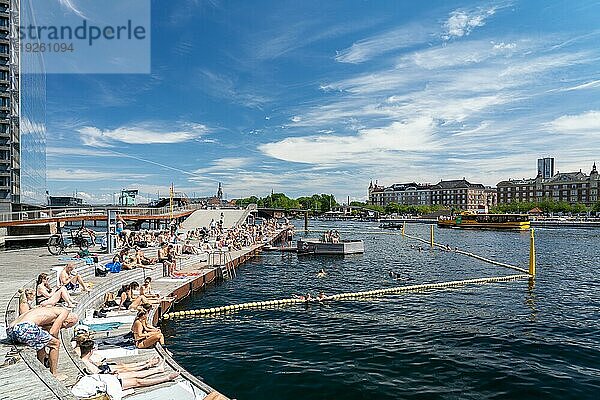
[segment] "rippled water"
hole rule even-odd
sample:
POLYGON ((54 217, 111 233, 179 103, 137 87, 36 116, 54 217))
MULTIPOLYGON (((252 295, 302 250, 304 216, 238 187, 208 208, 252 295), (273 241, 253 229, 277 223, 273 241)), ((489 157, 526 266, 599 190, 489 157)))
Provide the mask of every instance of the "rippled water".
MULTIPOLYGON (((241 399, 393 399, 418 398, 531 399, 598 398, 600 387, 600 284, 596 274, 600 264, 600 230, 539 230, 537 234, 538 275, 533 286, 527 280, 398 295, 366 300, 337 302, 326 305, 294 306, 270 310, 248 310, 224 316, 170 321, 164 325, 168 347, 184 367, 227 395, 241 399)), ((240 268, 237 278, 210 288, 181 303, 178 310, 288 297, 294 293, 323 291, 327 294, 382 288, 399 285, 514 274, 513 270, 496 267, 453 253, 426 250, 421 253, 409 246, 419 243, 393 235, 383 235, 375 223, 318 223, 315 228, 335 228, 354 232, 343 237, 365 239, 366 254, 352 257, 298 257, 294 254, 267 253, 240 268), (386 273, 391 270, 398 272, 403 281, 393 282, 386 273), (322 266, 328 273, 326 278, 318 279, 315 274, 322 266)), ((483 231, 437 230, 436 240, 496 259, 527 267, 529 233, 483 231)), ((410 224, 407 230, 422 237, 428 237, 428 226, 410 224)))

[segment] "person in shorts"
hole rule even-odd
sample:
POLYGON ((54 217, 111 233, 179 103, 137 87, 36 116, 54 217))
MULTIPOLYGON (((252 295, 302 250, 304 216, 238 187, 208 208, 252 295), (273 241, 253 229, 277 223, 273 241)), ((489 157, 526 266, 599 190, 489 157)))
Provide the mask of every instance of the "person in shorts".
POLYGON ((14 344, 23 344, 33 348, 37 351, 38 360, 43 363, 46 358, 46 348, 49 349, 48 356, 50 371, 53 375, 57 376, 57 371, 60 342, 58 338, 61 329, 73 327, 78 321, 78 317, 67 309, 60 307, 50 306, 35 308, 21 315, 10 324, 6 331, 8 337, 14 344))

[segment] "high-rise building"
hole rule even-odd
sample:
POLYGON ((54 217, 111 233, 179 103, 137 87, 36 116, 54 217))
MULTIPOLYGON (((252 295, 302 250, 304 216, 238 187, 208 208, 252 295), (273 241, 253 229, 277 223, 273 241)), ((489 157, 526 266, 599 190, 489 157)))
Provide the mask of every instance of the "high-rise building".
POLYGON ((46 205, 46 113, 45 106, 46 86, 44 65, 41 53, 28 53, 22 56, 20 49, 19 25, 35 25, 31 0, 0 0, 0 212, 18 211, 25 205, 46 205))
POLYGON ((551 157, 547 157, 545 158, 539 159, 537 160, 538 168, 538 176, 541 176, 543 180, 544 179, 549 179, 553 177, 554 175, 554 170, 555 162, 554 164, 555 159, 551 157))

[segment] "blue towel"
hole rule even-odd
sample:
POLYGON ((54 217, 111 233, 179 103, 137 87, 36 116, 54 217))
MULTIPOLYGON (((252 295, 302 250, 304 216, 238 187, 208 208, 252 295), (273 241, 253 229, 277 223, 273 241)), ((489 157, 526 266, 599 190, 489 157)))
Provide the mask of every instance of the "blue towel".
POLYGON ((109 331, 114 330, 118 328, 124 324, 117 322, 108 322, 110 323, 92 324, 88 326, 90 330, 95 332, 102 331, 109 331))

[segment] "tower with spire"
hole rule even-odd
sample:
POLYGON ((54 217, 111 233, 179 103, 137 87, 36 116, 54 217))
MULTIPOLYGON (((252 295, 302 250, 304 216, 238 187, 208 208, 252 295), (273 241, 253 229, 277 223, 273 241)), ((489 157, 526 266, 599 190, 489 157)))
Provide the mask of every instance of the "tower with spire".
POLYGON ((220 200, 224 199, 223 198, 223 194, 222 185, 220 181, 218 184, 218 189, 216 197, 220 200))

